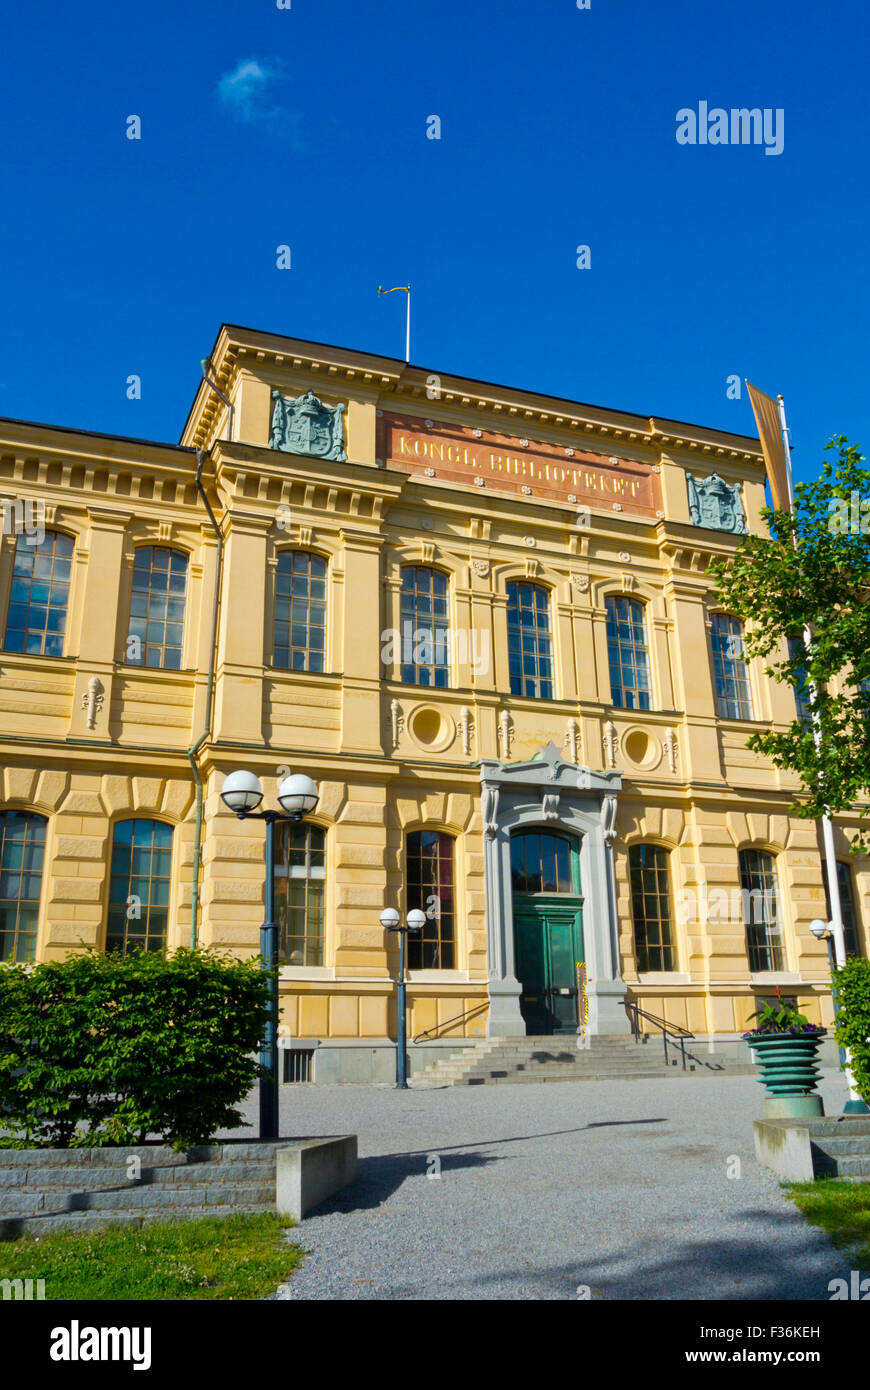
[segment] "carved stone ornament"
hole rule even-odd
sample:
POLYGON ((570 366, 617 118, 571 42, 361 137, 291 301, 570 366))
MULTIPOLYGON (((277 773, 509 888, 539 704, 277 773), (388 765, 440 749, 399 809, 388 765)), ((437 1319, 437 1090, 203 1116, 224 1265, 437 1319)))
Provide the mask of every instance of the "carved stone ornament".
POLYGON ((508 761, 510 757, 512 737, 513 737, 513 722, 508 710, 502 710, 499 719, 499 729, 501 748, 501 757, 504 762, 508 761))
POLYGON ((89 680, 87 689, 82 696, 82 708, 87 710, 87 727, 93 730, 96 726, 96 719, 104 704, 104 689, 98 677, 93 675, 89 680))
POLYGON ((484 786, 482 794, 482 813, 484 825, 484 832, 487 839, 493 839, 497 832, 498 820, 499 791, 497 787, 484 786))
POLYGON ((694 525, 707 529, 716 529, 736 534, 747 534, 747 527, 741 497, 740 483, 729 485, 715 472, 708 477, 701 479, 687 472, 686 476, 690 516, 694 525))
POLYGON ((310 390, 294 400, 277 390, 272 390, 273 411, 269 444, 271 448, 292 453, 310 455, 338 461, 345 461, 343 414, 346 408, 344 403, 326 407, 310 390))
POLYGON ((614 725, 611 721, 607 721, 604 726, 603 737, 603 746, 605 758, 608 767, 612 769, 616 767, 616 759, 618 748, 618 738, 616 729, 614 725))
POLYGON ((608 845, 612 844, 616 831, 617 798, 614 794, 603 797, 602 804, 602 828, 605 841, 608 845))
POLYGON ((568 747, 571 760, 575 764, 579 763, 580 749, 580 728, 579 721, 573 717, 568 720, 564 746, 568 747))
POLYGON ((488 561, 484 559, 472 559, 472 566, 476 574, 483 577, 488 576, 490 567, 488 561))
POLYGON ((404 717, 398 700, 393 699, 390 706, 391 714, 392 740, 392 746, 394 751, 397 749, 401 734, 404 728, 404 717))
POLYGON ((545 821, 557 821, 559 818, 559 808, 560 794, 558 790, 551 792, 546 791, 542 793, 542 813, 545 821))
POLYGON ((676 732, 672 727, 665 730, 664 745, 668 760, 670 769, 672 773, 676 772, 678 749, 678 742, 676 732))
POLYGON ((463 750, 464 756, 470 756, 471 752, 471 742, 474 729, 474 724, 471 712, 468 707, 463 706, 460 711, 460 726, 463 750))
POLYGON ((590 582, 588 575, 576 573, 572 575, 572 581, 576 589, 581 592, 585 592, 589 590, 590 582))

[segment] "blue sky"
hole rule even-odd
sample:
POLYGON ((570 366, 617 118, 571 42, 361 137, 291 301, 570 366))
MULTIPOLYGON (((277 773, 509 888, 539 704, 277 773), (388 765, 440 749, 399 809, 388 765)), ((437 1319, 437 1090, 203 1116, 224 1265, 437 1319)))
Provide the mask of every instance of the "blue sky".
POLYGON ((413 284, 411 360, 420 365, 591 402, 755 434, 749 402, 725 397, 732 373, 786 398, 799 478, 816 472, 826 440, 840 431, 869 448, 867 329, 868 124, 865 93, 870 23, 865 1, 741 0, 715 6, 692 0, 595 0, 582 12, 573 0, 413 3, 404 0, 296 0, 284 11, 272 0, 127 6, 97 2, 83 8, 52 2, 7 12, 0 90, 4 179, 0 229, 4 330, 0 352, 0 414, 164 440, 178 439, 206 355, 222 320, 400 357, 404 351, 404 297, 378 298, 377 285, 413 284), (783 108, 784 151, 767 156, 762 145, 678 145, 676 112, 712 106, 783 108), (142 377, 142 400, 126 400, 128 375, 142 377), (292 269, 276 269, 276 247, 290 245, 292 269), (575 247, 591 247, 591 269, 577 270, 575 247), (124 135, 130 114, 142 118, 141 141, 124 135), (425 138, 430 114, 441 119, 441 140, 425 138))

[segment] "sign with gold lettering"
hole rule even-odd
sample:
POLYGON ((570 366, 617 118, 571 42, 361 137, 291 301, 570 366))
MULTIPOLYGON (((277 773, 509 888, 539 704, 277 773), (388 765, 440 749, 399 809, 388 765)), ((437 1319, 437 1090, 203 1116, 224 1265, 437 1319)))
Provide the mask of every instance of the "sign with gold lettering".
POLYGON ((479 480, 491 490, 528 495, 541 500, 585 505, 600 510, 620 509, 634 515, 653 517, 661 507, 659 478, 650 464, 623 459, 613 461, 587 451, 574 450, 570 456, 564 447, 540 442, 522 443, 519 438, 488 431, 484 432, 439 421, 430 422, 387 414, 379 420, 378 454, 388 468, 413 474, 428 474, 446 482, 473 484, 479 480))

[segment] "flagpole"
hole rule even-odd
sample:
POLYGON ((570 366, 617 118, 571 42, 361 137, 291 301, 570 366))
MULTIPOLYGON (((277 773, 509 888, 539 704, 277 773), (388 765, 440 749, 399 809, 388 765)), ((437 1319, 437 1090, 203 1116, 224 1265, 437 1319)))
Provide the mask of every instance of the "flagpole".
MULTIPOLYGON (((846 962, 844 926, 832 821, 827 811, 822 818, 822 831, 831 915, 830 927, 833 940, 835 963, 840 969, 846 962)), ((794 490, 789 432, 785 413, 784 398, 780 393, 777 398, 786 467, 785 471, 790 513, 794 514, 794 490)), ((855 1089, 849 1052, 845 1052, 844 1070, 849 1096, 843 1113, 866 1113, 867 1108, 855 1089)), ((814 684, 810 680, 809 688, 814 741, 817 749, 821 748, 822 734, 814 684)), ((804 646, 808 654, 812 651, 812 633, 808 624, 803 631, 804 646)), ((793 547, 798 548, 797 534, 793 533, 793 547)))
POLYGON ((378 286, 378 294, 389 294, 399 291, 405 292, 407 296, 406 315, 406 347, 405 360, 408 364, 410 360, 410 309, 411 287, 409 283, 407 286, 397 286, 390 289, 384 289, 378 286))

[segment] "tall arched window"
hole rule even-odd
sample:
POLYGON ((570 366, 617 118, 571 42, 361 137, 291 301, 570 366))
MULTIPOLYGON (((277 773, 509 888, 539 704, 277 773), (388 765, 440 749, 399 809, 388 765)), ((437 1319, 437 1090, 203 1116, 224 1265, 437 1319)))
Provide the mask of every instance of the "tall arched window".
POLYGON ((421 909, 426 915, 426 924, 420 933, 409 933, 407 944, 409 969, 453 969, 455 965, 454 868, 454 841, 447 833, 433 831, 418 831, 407 835, 406 859, 407 909, 421 909))
POLYGON ((326 587, 327 561, 322 557, 305 552, 284 550, 279 554, 277 563, 273 655, 273 663, 276 668, 324 673, 326 644, 326 587))
POLYGON ((138 948, 150 951, 162 951, 166 949, 171 868, 172 826, 150 819, 127 819, 114 823, 107 930, 107 950, 127 951, 138 948))
POLYGON ((164 547, 143 546, 136 550, 133 572, 130 614, 126 657, 128 664, 176 670, 181 668, 188 560, 184 553, 164 547))
POLYGON ((421 566, 408 566, 401 569, 400 617, 401 621, 401 678, 403 683, 438 688, 448 688, 450 683, 449 656, 448 576, 439 571, 421 566))
POLYGON ((633 918, 638 972, 671 971, 676 969, 676 956, 673 938, 667 851, 660 846, 649 844, 636 844, 629 848, 629 867, 633 918))
POLYGON ((510 689, 512 694, 550 699, 554 698, 552 653, 548 589, 528 582, 514 582, 507 585, 507 615, 510 689))
POLYGON ((750 848, 739 851, 742 908, 747 940, 747 949, 751 972, 781 971, 784 967, 780 908, 775 863, 770 853, 750 848))
POLYGON ((47 822, 43 817, 29 812, 7 810, 0 813, 0 960, 25 962, 34 960, 39 913, 47 822))
POLYGON ((323 828, 304 822, 283 822, 276 825, 275 911, 279 932, 279 959, 282 964, 293 966, 323 966, 324 940, 325 835, 323 828))
MULTIPOLYGON (((859 933, 851 867, 843 861, 837 861, 837 874, 844 932, 846 955, 863 955, 861 940, 859 933)), ((822 859, 822 864, 828 920, 831 916, 831 908, 826 861, 822 859)))
POLYGON ((718 711, 721 717, 751 721, 754 717, 745 652, 742 626, 737 618, 717 611, 711 618, 712 651, 718 711))
POLYGON ((67 613, 74 542, 70 537, 58 532, 46 531, 42 540, 32 546, 25 534, 18 534, 4 641, 5 651, 62 657, 67 613))
POLYGON ((612 702, 614 706, 628 709, 649 710, 651 706, 650 672, 645 630, 645 616, 643 604, 629 597, 608 595, 605 600, 606 614, 606 626, 612 702))

